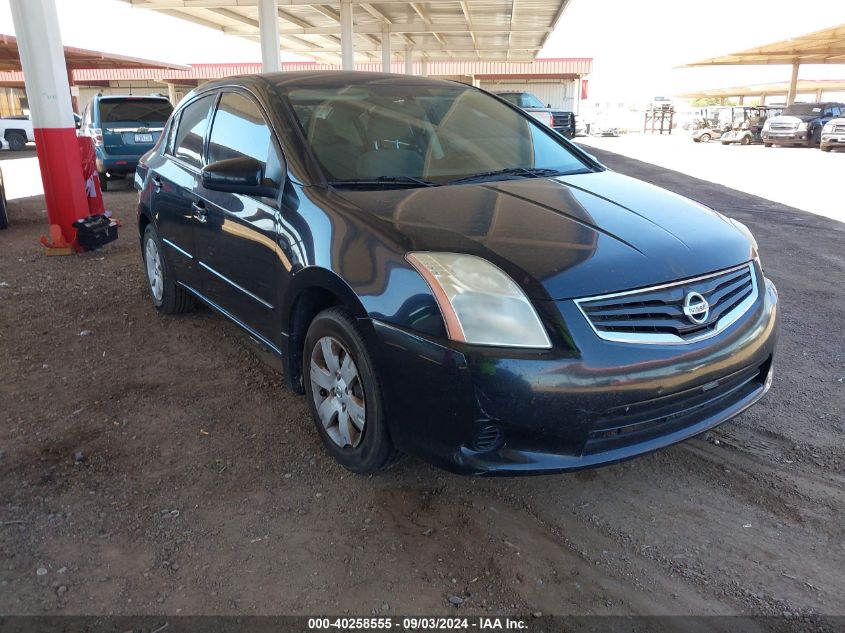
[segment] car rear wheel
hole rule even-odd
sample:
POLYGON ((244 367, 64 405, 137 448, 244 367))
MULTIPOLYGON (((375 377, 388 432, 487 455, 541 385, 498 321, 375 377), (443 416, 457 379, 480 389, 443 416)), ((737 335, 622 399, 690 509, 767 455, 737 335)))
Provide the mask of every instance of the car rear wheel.
POLYGON ((108 176, 104 173, 98 172, 99 181, 100 187, 101 192, 106 192, 108 189, 108 176))
POLYGON ((344 309, 335 307, 326 310, 317 315, 309 327, 305 342, 303 357, 303 372, 306 395, 317 430, 328 452, 344 467, 354 472, 364 474, 376 472, 388 466, 398 455, 389 437, 380 381, 362 335, 353 317, 344 309))
POLYGON ((751 138, 748 136, 744 136, 741 141, 741 144, 744 145, 749 145, 751 142, 751 138))
POLYGON ((7 202, 5 193, 5 189, 2 183, 2 179, 0 179, 0 230, 7 229, 8 227, 8 223, 7 202))
POLYGON ((820 147, 821 151, 826 152, 830 152, 832 148, 828 145, 821 145, 820 147))
POLYGON ((9 148, 14 151, 21 151, 25 149, 27 141, 26 137, 22 134, 18 132, 9 132, 6 136, 6 140, 9 144, 9 148))
POLYGON ((178 285, 170 270, 163 252, 162 243, 153 224, 148 224, 143 234, 142 247, 142 254, 150 295, 153 303, 157 310, 164 314, 175 314, 190 311, 194 306, 194 299, 185 289, 178 285))
POLYGON ((710 135, 705 133, 701 135, 700 140, 701 142, 705 142, 705 143, 710 141, 711 137, 710 135))

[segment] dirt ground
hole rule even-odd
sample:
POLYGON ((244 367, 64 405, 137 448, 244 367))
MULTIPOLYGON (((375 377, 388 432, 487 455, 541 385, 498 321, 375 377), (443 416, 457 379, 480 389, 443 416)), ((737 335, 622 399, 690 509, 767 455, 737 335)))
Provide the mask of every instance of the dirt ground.
POLYGON ((107 205, 126 223, 119 241, 101 251, 71 258, 45 258, 36 246, 47 222, 40 197, 10 203, 12 228, 0 233, 0 614, 467 614, 471 613, 616 614, 757 614, 804 618, 845 613, 845 365, 845 225, 596 149, 607 165, 698 199, 750 225, 760 244, 764 267, 781 292, 783 317, 773 390, 760 404, 706 436, 620 465, 569 475, 506 479, 456 477, 408 457, 382 476, 363 478, 344 471, 323 452, 303 399, 284 390, 282 377, 234 326, 207 310, 175 318, 158 316, 147 298, 134 229, 134 194, 125 183, 106 194, 107 205))

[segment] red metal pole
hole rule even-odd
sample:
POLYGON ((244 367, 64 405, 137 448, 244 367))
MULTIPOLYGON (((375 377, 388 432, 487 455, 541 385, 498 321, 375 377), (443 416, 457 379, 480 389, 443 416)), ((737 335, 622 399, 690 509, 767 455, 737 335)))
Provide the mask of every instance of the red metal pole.
POLYGON ((66 65, 54 0, 10 0, 20 57, 31 114, 49 221, 51 225, 58 225, 65 240, 69 243, 73 242, 76 232, 72 225, 74 221, 88 215, 88 207, 72 109, 66 65))

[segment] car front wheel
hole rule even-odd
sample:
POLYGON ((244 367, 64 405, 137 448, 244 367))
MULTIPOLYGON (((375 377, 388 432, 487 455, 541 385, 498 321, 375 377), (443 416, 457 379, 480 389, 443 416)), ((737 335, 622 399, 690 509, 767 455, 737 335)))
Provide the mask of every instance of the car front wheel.
POLYGON ((363 337, 354 318, 344 309, 335 307, 326 310, 317 315, 310 325, 306 337, 303 358, 303 371, 306 395, 317 430, 329 453, 344 467, 354 472, 364 474, 376 472, 388 466, 398 455, 389 436, 380 382, 363 337))
POLYGON ((166 314, 174 314, 190 311, 194 306, 194 301, 189 293, 177 284, 170 270, 164 255, 161 241, 153 224, 148 224, 144 232, 142 242, 142 253, 148 288, 153 304, 159 312, 166 314))

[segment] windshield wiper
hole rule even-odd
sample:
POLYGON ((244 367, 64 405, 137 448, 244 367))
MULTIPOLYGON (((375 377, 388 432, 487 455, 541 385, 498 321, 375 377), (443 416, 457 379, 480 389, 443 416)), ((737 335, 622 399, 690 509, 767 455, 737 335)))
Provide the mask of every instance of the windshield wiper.
POLYGON ((460 178, 449 181, 449 184, 455 184, 486 180, 501 176, 519 176, 529 178, 540 178, 561 175, 565 172, 556 169, 548 168, 536 168, 514 167, 491 171, 483 172, 460 178))
POLYGON ((439 184, 434 182, 419 178, 408 176, 379 176, 345 180, 335 180, 327 182, 329 185, 342 187, 347 186, 370 186, 375 185, 398 186, 413 186, 430 187, 439 186, 439 184))

